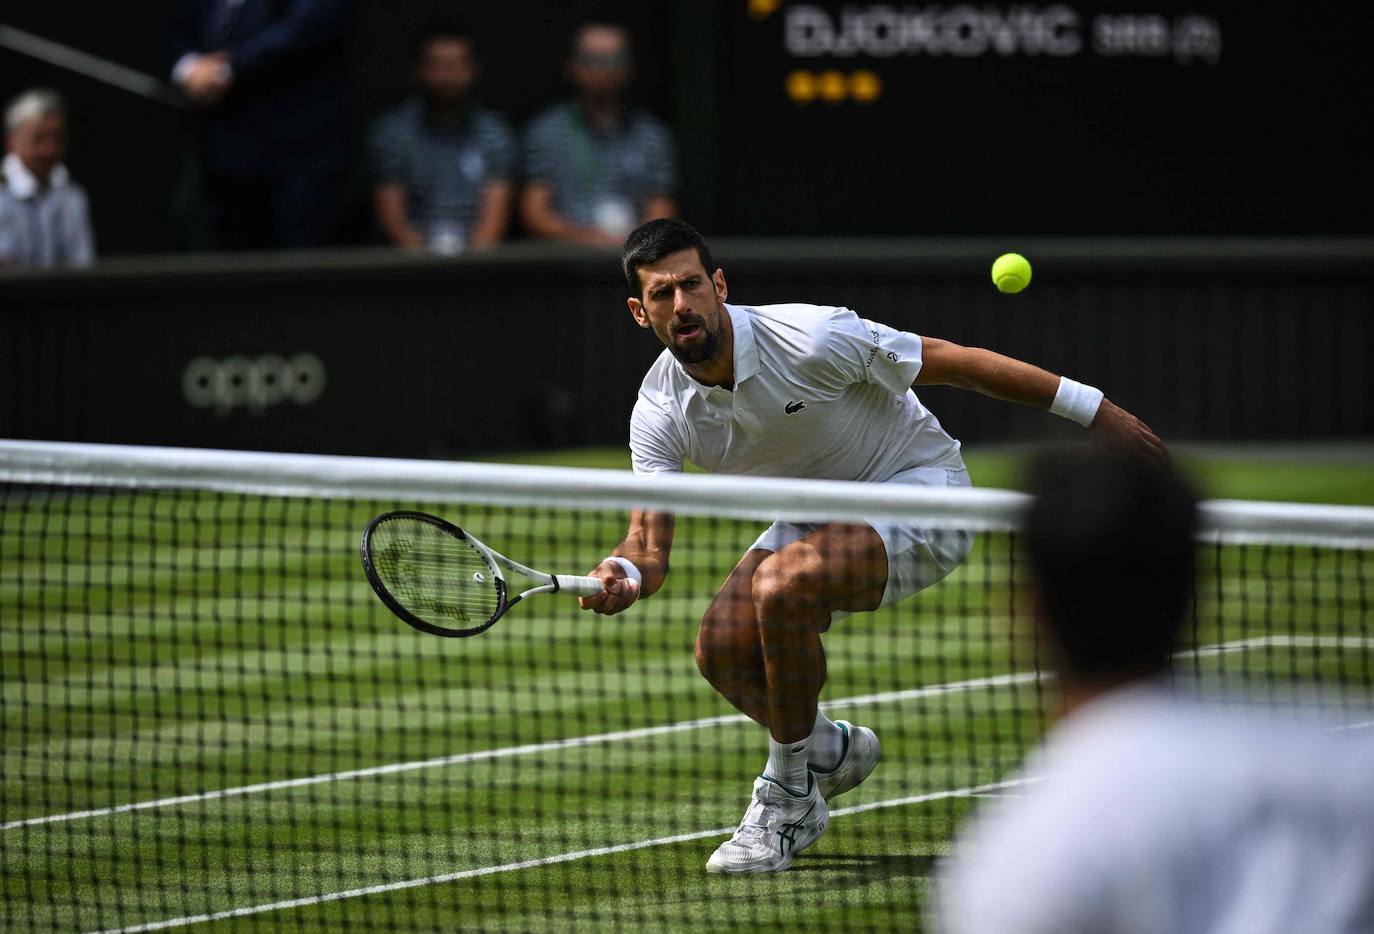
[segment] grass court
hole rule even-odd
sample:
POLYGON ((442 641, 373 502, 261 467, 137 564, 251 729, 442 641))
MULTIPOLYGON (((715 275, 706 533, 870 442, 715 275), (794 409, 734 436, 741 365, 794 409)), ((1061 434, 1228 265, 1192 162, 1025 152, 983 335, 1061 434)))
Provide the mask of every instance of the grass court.
MULTIPOLYGON (((716 588, 764 523, 698 518, 680 520, 670 581, 659 595, 615 619, 581 614, 565 597, 531 597, 482 637, 449 641, 413 632, 378 603, 358 567, 358 536, 369 517, 387 508, 418 507, 452 518, 513 558, 546 570, 583 574, 621 538, 624 514, 482 507, 471 515, 436 504, 267 499, 191 492, 123 495, 7 489, 0 514, 1 849, 4 930, 320 930, 570 931, 909 930, 920 926, 935 863, 971 806, 1022 789, 1005 784, 1054 709, 1053 684, 1038 677, 1014 538, 984 535, 963 567, 941 585, 893 608, 840 620, 828 634, 827 712, 876 729, 885 760, 864 786, 833 802, 830 830, 783 875, 754 878, 708 876, 703 863, 739 819, 766 751, 764 734, 718 698, 696 672, 691 651, 697 620, 716 588)), ((1246 672, 1275 696, 1295 681, 1319 681, 1335 727, 1367 727, 1374 636, 1360 592, 1374 569, 1369 553, 1276 547, 1213 550, 1190 637, 1203 650, 1186 656, 1180 670, 1227 685, 1246 672)), ((1371 504, 1374 474, 1361 459, 1292 460, 1211 454, 1181 457, 1207 496, 1371 504)), ((1018 454, 969 452, 975 484, 1016 487, 1018 454)), ((542 463, 625 468, 623 452, 594 450, 539 455, 542 463)))

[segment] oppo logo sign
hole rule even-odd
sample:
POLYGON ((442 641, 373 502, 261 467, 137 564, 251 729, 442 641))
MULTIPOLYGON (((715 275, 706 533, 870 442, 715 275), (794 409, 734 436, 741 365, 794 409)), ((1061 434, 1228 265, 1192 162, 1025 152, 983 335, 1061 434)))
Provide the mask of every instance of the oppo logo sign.
POLYGON ((213 410, 217 415, 226 416, 238 410, 259 413, 275 405, 287 403, 306 405, 317 401, 323 394, 326 381, 325 366, 316 355, 305 352, 288 357, 269 353, 258 357, 232 356, 222 358, 200 357, 191 360, 183 374, 182 387, 185 400, 194 407, 213 410))

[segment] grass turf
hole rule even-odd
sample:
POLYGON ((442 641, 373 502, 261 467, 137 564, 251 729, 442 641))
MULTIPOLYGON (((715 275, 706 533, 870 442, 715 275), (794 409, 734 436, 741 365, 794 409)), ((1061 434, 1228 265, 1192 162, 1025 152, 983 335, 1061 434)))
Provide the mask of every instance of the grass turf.
MULTIPOLYGON (((3 774, 0 926, 7 930, 103 930, 242 909, 273 908, 202 924, 202 929, 379 930, 910 930, 920 925, 934 863, 975 799, 967 791, 1008 776, 1053 709, 1052 685, 1031 680, 1033 650, 1018 637, 1027 619, 1009 540, 989 535, 947 582, 894 608, 847 618, 828 634, 830 712, 874 726, 884 741, 885 761, 873 778, 834 806, 875 808, 836 817, 828 834, 778 878, 713 878, 701 869, 721 830, 736 823, 761 760, 762 731, 738 718, 698 677, 690 654, 696 619, 760 523, 684 519, 670 585, 636 611, 614 619, 584 617, 555 598, 530 600, 480 639, 455 641, 421 637, 379 606, 356 568, 356 533, 373 513, 396 505, 194 495, 93 496, 11 491, 0 514, 0 682, 3 774), (34 823, 39 818, 162 801, 158 806, 34 823), (561 746, 557 741, 632 730, 639 735, 561 746), (396 888, 334 900, 319 898, 375 886, 396 888), (983 681, 1012 671, 1024 676, 1008 684, 983 681)), ((1217 679, 1249 671, 1273 692, 1297 678, 1360 686, 1371 683, 1368 621, 1352 598, 1352 581, 1369 580, 1370 556, 1268 547, 1215 553, 1190 638, 1229 650, 1191 660, 1186 669, 1217 679), (1338 653, 1301 640, 1354 633, 1364 645, 1338 653), (1299 637, 1291 649, 1262 640, 1273 634, 1299 637)), ((596 561, 623 531, 623 515, 487 509, 477 521, 490 541, 537 566, 580 569, 596 561)), ((1211 495, 1290 499, 1274 466, 1197 459, 1211 495)), ((1307 464, 1301 473, 1307 497, 1342 502, 1371 483, 1347 464, 1307 464)), ((982 485, 1013 485, 1019 454, 970 452, 971 470, 982 485)), ((620 451, 543 455, 542 462, 623 468, 620 451)))

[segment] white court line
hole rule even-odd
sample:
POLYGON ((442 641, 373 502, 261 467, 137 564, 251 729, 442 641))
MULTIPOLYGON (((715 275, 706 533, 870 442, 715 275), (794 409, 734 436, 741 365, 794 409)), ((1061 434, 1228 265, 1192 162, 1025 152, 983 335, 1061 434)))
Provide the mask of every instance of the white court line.
POLYGON ((1230 642, 1200 647, 1178 653, 1178 657, 1193 655, 1203 657, 1254 648, 1276 648, 1361 649, 1374 648, 1374 638, 1363 636, 1312 636, 1290 635, 1266 635, 1230 642))
MULTIPOLYGON (((0 824, 0 831, 153 809, 336 782, 558 750, 749 722, 743 714, 732 714, 649 727, 515 746, 315 775, 72 812, 21 819, 0 824)), ((820 703, 823 709, 845 708, 918 699, 985 688, 1004 687, 1051 677, 1035 671, 986 677, 904 690, 830 700, 820 703)), ((1183 651, 1179 655, 1211 656, 1265 647, 1369 648, 1374 645, 1374 639, 1356 636, 1278 636, 1255 637, 1183 651)))
MULTIPOLYGON (((23 819, 0 824, 2 830, 118 814, 362 778, 602 744, 714 727, 752 722, 744 714, 730 714, 668 724, 446 756, 269 782, 73 812, 23 819)), ((866 695, 823 702, 822 708, 844 708, 920 698, 1033 681, 1038 677, 1036 671, 988 677, 878 694, 866 695)))
MULTIPOLYGON (((460 880, 562 863, 730 834, 735 827, 726 827, 671 836, 564 853, 520 861, 353 889, 198 915, 182 917, 98 932, 94 934, 130 934, 253 915, 432 885, 443 884, 460 880)), ((967 797, 1038 781, 1040 777, 1028 777, 952 790, 910 796, 837 809, 830 812, 831 818, 957 797, 967 797)))

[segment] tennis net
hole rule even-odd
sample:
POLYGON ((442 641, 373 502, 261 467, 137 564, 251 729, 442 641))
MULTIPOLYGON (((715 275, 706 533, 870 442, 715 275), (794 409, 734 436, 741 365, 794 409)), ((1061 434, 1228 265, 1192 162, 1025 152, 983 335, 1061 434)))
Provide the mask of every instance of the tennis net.
MULTIPOLYGON (((1017 792, 1017 766, 1056 712, 1055 686, 1037 656, 1017 529, 1027 501, 1017 493, 700 476, 636 479, 625 472, 0 441, 0 639, 4 732, 0 792, 4 930, 131 931, 187 926, 311 930, 692 930, 779 927, 907 931, 918 925, 934 862, 979 798, 1017 792), (764 731, 733 709, 699 676, 692 650, 699 620, 722 581, 773 516, 803 520, 908 519, 977 535, 970 557, 941 583, 893 606, 840 619, 825 636, 829 668, 822 709, 873 728, 883 740, 884 762, 865 785, 831 805, 831 830, 785 874, 752 878, 706 876, 704 861, 738 821, 767 751, 764 731), (582 613, 566 595, 533 596, 476 639, 442 639, 409 629, 377 600, 360 569, 358 538, 368 520, 384 510, 415 509, 447 517, 513 559, 552 573, 585 574, 621 539, 631 505, 678 513, 672 572, 662 592, 615 618, 582 613)), ((1196 596, 1174 677, 1312 706, 1337 730, 1371 727, 1374 690, 1374 509, 1207 502, 1196 596)))

